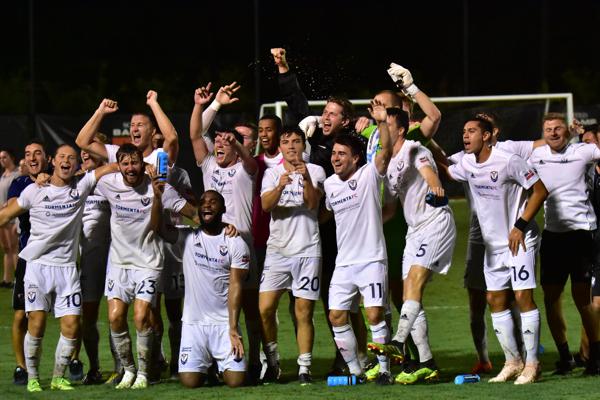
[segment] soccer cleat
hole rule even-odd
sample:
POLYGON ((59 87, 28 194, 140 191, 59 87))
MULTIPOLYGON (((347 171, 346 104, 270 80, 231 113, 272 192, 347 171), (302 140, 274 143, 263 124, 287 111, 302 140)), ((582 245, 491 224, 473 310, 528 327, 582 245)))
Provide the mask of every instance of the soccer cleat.
POLYGON ((275 366, 268 366, 263 377, 263 384, 267 384, 271 383, 278 382, 280 378, 282 372, 279 366, 279 365, 275 366))
POLYGON ((395 379, 395 382, 400 384, 407 385, 415 384, 421 381, 429 382, 439 380, 439 370, 437 369, 426 367, 422 367, 415 370, 414 372, 404 371, 397 375, 395 379))
POLYGON ((114 387, 119 390, 122 389, 129 389, 132 385, 133 384, 135 379, 136 379, 136 374, 130 371, 126 370, 119 384, 114 387))
POLYGON ((311 373, 301 373, 303 374, 299 374, 298 379, 301 386, 307 386, 312 384, 313 382, 312 378, 310 374, 311 373))
POLYGON ((558 360, 555 364, 556 370, 551 374, 556 375, 566 375, 570 373, 576 367, 576 363, 574 359, 571 357, 571 359, 567 359, 567 360, 562 359, 558 360))
POLYGON ((70 361, 69 366, 69 379, 72 381, 80 381, 83 379, 84 375, 83 368, 83 364, 80 360, 76 359, 74 359, 70 361))
POLYGON ((371 382, 376 381, 379 375, 380 368, 380 364, 376 361, 371 363, 370 363, 366 366, 365 370, 366 370, 365 374, 367 382, 371 382))
POLYGON ((63 377, 53 377, 51 383, 51 390, 70 391, 74 390, 73 386, 72 386, 70 381, 63 377))
POLYGON ((105 384, 115 386, 119 384, 123 376, 124 372, 124 371, 117 372, 115 371, 114 373, 113 371, 105 382, 105 384))
POLYGON ((403 344, 396 341, 392 341, 388 344, 382 344, 374 342, 369 342, 367 345, 367 349, 373 353, 377 355, 385 355, 389 357, 391 362, 395 364, 399 364, 403 362, 405 357, 403 351, 403 344))
POLYGON ((498 375, 488 380, 489 383, 497 383, 506 382, 513 379, 517 378, 522 372, 524 367, 523 363, 521 359, 510 361, 506 361, 502 369, 498 375))
POLYGON ((395 382, 393 378, 389 372, 381 372, 383 373, 379 373, 376 379, 376 383, 379 385, 383 386, 387 385, 391 385, 395 382))
POLYGON ((139 374, 138 374, 135 380, 135 381, 131 387, 132 390, 147 389, 149 384, 147 379, 145 375, 139 374))
POLYGON ((38 379, 29 379, 27 383, 27 390, 29 393, 42 392, 43 390, 40 384, 38 379))
POLYGON ((27 371, 23 368, 19 366, 17 366, 14 371, 13 376, 13 383, 16 385, 27 385, 28 383, 28 378, 27 371))
POLYGON ((89 370, 87 374, 83 377, 82 383, 85 385, 94 385, 103 383, 104 381, 102 374, 99 370, 89 370))
POLYGON ((492 371, 493 367, 490 361, 484 362, 478 361, 473 367, 471 371, 472 374, 480 374, 489 373, 492 371))
POLYGON ((541 376, 541 368, 540 364, 536 362, 537 363, 530 363, 526 364, 520 375, 517 378, 514 383, 516 385, 528 384, 536 382, 541 376))

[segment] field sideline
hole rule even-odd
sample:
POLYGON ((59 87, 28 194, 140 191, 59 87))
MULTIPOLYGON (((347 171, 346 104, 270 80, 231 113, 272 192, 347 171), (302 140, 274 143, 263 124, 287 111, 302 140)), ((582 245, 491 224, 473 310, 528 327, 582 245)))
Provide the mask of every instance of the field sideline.
MULTIPOLYGON (((118 392, 110 387, 77 385, 75 392, 53 392, 49 390, 55 346, 58 338, 58 327, 54 318, 49 318, 43 345, 43 354, 40 368, 41 382, 45 390, 39 395, 27 395, 25 387, 12 385, 12 375, 15 365, 10 342, 12 315, 10 290, 0 288, 0 391, 2 399, 40 398, 47 399, 117 399, 121 398, 142 399, 233 398, 256 399, 276 398, 299 399, 323 397, 340 399, 369 398, 375 400, 408 396, 415 399, 482 398, 565 398, 590 399, 599 397, 600 378, 584 378, 581 368, 566 378, 551 376, 557 354, 545 320, 541 290, 537 289, 535 298, 542 314, 541 344, 546 348, 542 356, 543 378, 538 384, 516 387, 512 384, 489 384, 485 382, 467 385, 453 385, 453 379, 456 374, 469 372, 475 360, 475 353, 470 334, 466 291, 462 286, 462 282, 468 225, 468 208, 464 200, 453 200, 451 202, 459 232, 452 267, 447 277, 436 276, 426 290, 424 305, 428 317, 432 350, 442 373, 441 383, 404 387, 399 385, 380 387, 373 384, 351 387, 327 387, 322 375, 329 369, 333 355, 333 343, 326 329, 324 312, 319 302, 315 311, 316 335, 312 371, 317 383, 307 387, 300 387, 296 382, 296 349, 292 325, 288 316, 286 295, 282 299, 279 315, 280 323, 279 335, 284 384, 230 390, 225 387, 202 388, 195 390, 184 389, 176 382, 165 382, 143 391, 118 392)), ((567 289, 564 307, 569 329, 569 342, 572 352, 579 348, 580 321, 567 289)), ((99 326, 101 337, 101 364, 107 372, 112 366, 107 339, 108 331, 105 300, 102 302, 99 326)), ((488 313, 488 343, 495 372, 501 368, 503 356, 492 329, 488 313)), ((82 358, 87 371, 87 357, 82 350, 82 358)), ((168 339, 165 333, 164 346, 168 352, 168 339)), ((397 315, 394 311, 394 328, 397 321, 397 315)))

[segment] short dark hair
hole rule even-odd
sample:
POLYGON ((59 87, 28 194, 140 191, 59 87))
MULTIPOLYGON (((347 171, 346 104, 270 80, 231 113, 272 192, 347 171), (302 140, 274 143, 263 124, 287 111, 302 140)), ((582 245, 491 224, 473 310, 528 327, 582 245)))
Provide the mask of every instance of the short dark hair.
POLYGON ((53 155, 54 159, 58 153, 58 151, 64 147, 68 147, 72 148, 77 154, 77 151, 75 147, 69 144, 65 143, 59 145, 58 146, 55 150, 53 155))
POLYGON ((30 140, 25 146, 26 147, 35 144, 41 146, 45 154, 47 154, 46 145, 43 141, 36 139, 32 139, 34 140, 30 140))
POLYGON ((471 118, 470 118, 465 121, 465 124, 472 121, 477 122, 478 122, 479 126, 482 130, 484 132, 488 131, 491 135, 493 132, 494 127, 493 125, 490 121, 482 117, 476 116, 471 118))
POLYGON ((148 118, 152 126, 157 128, 157 123, 155 119, 154 115, 147 113, 149 112, 143 111, 136 111, 131 114, 131 117, 138 115, 144 116, 144 117, 148 118))
POLYGON ((365 164, 366 164, 366 149, 363 142, 355 135, 347 134, 342 134, 337 136, 334 140, 334 144, 338 144, 349 147, 351 150, 351 155, 359 157, 357 167, 359 168, 365 164))
POLYGON ((281 118, 274 114, 266 114, 261 117, 260 117, 259 121, 266 120, 272 120, 275 122, 276 128, 276 134, 277 138, 281 133, 282 129, 282 122, 281 118))
POLYGON ((339 105, 342 109, 342 117, 351 120, 354 116, 354 107, 348 99, 344 97, 335 96, 331 96, 327 99, 327 103, 333 103, 339 105))
POLYGON ((492 124, 493 128, 500 130, 500 118, 497 113, 490 111, 479 111, 474 115, 477 117, 482 118, 489 121, 492 124))
POLYGON ((223 214, 225 214, 226 210, 226 205, 225 200, 222 194, 219 192, 215 190, 211 189, 207 190, 201 195, 201 199, 205 194, 209 193, 217 195, 216 196, 219 200, 222 206, 223 210, 223 214))
POLYGON ((547 121, 554 120, 558 120, 562 121, 568 128, 569 125, 566 118, 565 114, 561 113, 553 112, 549 112, 544 115, 542 119, 542 124, 543 124, 547 121))
POLYGON ((0 150, 5 152, 13 162, 13 164, 17 165, 17 161, 15 153, 13 149, 11 148, 5 148, 1 150, 0 150))
POLYGON ((234 129, 238 127, 244 127, 250 129, 252 133, 252 138, 255 140, 259 139, 258 138, 258 129, 256 125, 250 122, 239 122, 235 124, 234 125, 234 129))
POLYGON ((216 129, 213 134, 212 137, 213 141, 214 141, 218 134, 225 133, 230 133, 234 135, 236 139, 239 143, 243 143, 243 136, 233 128, 223 128, 221 129, 216 129))
POLYGON ((305 144, 306 142, 306 137, 305 132, 301 130, 298 126, 293 126, 289 125, 282 128, 280 138, 284 136, 287 136, 293 134, 297 135, 301 138, 303 143, 305 144))
POLYGON ((116 158, 119 163, 125 156, 131 156, 135 154, 139 157, 140 161, 143 161, 143 154, 141 150, 136 146, 131 143, 128 143, 121 145, 119 149, 116 154, 116 158))
POLYGON ((400 108, 396 107, 391 107, 393 108, 387 108, 386 110, 388 114, 388 115, 393 116, 396 118, 397 123, 400 127, 404 128, 404 134, 405 136, 408 132, 409 128, 409 117, 408 112, 407 112, 400 108))

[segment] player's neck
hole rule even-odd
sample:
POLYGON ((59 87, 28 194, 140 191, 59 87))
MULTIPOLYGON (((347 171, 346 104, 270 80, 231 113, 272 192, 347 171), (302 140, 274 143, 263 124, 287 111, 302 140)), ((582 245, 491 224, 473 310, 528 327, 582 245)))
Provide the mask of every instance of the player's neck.
POLYGON ((396 140, 393 146, 393 156, 395 156, 401 149, 405 141, 405 139, 403 135, 399 135, 396 140))
POLYGON ((154 148, 150 145, 148 146, 147 146, 143 149, 139 147, 138 148, 142 153, 144 158, 149 156, 154 150, 154 148))
POLYGON ((72 179, 72 177, 66 180, 59 177, 55 174, 53 174, 50 179, 50 184, 54 186, 60 187, 67 186, 69 185, 72 179))
POLYGON ((482 148, 479 152, 475 154, 477 164, 478 163, 483 163, 487 161, 491 155, 492 151, 492 147, 490 146, 486 143, 485 142, 482 148))
POLYGON ((209 224, 205 224, 201 226, 202 231, 208 235, 212 236, 216 236, 220 234, 225 227, 225 224, 223 223, 219 220, 209 224))
POLYGON ((265 157, 270 158, 274 158, 278 156, 280 152, 279 151, 277 147, 273 148, 275 149, 266 149, 264 153, 265 157))

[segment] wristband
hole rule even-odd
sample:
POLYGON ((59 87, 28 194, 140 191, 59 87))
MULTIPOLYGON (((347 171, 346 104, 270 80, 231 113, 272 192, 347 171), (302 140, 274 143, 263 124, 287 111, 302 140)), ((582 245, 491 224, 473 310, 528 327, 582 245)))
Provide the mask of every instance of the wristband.
POLYGON ((420 90, 414 83, 403 89, 404 92, 412 97, 414 97, 420 90))
POLYGON ((218 112, 221 106, 221 102, 220 104, 217 100, 212 100, 214 101, 210 104, 209 108, 215 111, 216 112, 218 112))
POLYGON ((515 223, 514 226, 516 228, 523 232, 524 232, 529 222, 520 217, 515 223))

